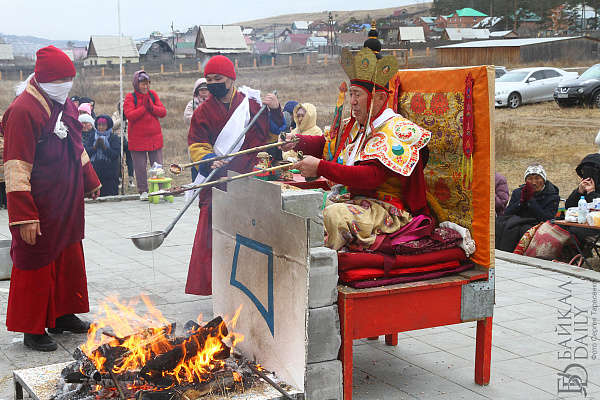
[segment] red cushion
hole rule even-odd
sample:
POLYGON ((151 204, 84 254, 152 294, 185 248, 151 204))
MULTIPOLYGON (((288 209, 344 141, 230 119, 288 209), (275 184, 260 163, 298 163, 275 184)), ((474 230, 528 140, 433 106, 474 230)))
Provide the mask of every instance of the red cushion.
MULTIPOLYGON (((448 261, 424 266, 399 268, 393 269, 389 272, 389 277, 401 276, 413 274, 420 274, 428 272, 442 271, 459 267, 461 262, 457 261, 448 261)), ((358 268, 354 269, 339 271, 339 279, 344 282, 349 282, 384 277, 384 270, 379 268, 358 268)))
MULTIPOLYGON (((467 259, 466 255, 463 249, 458 247, 432 252, 410 255, 396 255, 394 264, 391 269, 424 266, 451 261, 463 261, 467 259)), ((380 254, 361 252, 351 252, 349 253, 338 253, 338 270, 342 271, 359 268, 375 268, 383 270, 384 266, 384 256, 380 254)))

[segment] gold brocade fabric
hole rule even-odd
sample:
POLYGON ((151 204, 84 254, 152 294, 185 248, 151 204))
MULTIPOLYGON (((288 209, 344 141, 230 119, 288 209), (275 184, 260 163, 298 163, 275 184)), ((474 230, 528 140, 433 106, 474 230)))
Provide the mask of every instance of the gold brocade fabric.
POLYGON ((388 203, 368 198, 356 198, 351 200, 346 196, 339 196, 329 199, 335 202, 327 206, 323 211, 325 228, 328 233, 327 246, 337 251, 347 244, 353 243, 364 248, 369 248, 375 241, 377 234, 395 232, 412 220, 412 216, 406 212, 388 203))
POLYGON ((425 178, 428 190, 447 213, 449 221, 453 222, 466 227, 471 227, 473 222, 473 194, 471 190, 463 187, 461 183, 461 168, 463 119, 464 94, 459 92, 453 93, 414 93, 406 92, 400 94, 398 112, 406 118, 429 130, 432 135, 429 144, 430 154, 429 159, 425 172, 425 178))

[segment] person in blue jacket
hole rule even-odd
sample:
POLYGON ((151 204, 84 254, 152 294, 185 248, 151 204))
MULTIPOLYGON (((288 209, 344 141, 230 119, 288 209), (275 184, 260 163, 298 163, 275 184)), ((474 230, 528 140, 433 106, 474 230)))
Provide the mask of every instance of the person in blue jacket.
POLYGON ((113 126, 113 122, 110 116, 102 114, 97 117, 95 121, 95 133, 88 136, 84 146, 89 156, 93 167, 102 185, 100 193, 100 196, 118 195, 118 191, 120 168, 120 138, 112 130, 113 126))

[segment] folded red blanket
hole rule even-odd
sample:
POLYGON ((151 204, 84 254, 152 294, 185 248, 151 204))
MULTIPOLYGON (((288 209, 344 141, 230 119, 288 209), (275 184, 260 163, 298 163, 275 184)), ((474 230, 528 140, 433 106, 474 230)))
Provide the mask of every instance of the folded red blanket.
POLYGON ((348 282, 342 282, 348 286, 356 288, 366 288, 382 286, 426 280, 438 278, 446 276, 469 269, 473 267, 473 263, 467 263, 455 268, 448 270, 421 273, 413 275, 396 277, 381 278, 377 279, 348 282))
MULTIPOLYGON (((389 277, 409 275, 413 274, 445 270, 456 268, 461 265, 459 261, 449 261, 447 262, 439 263, 423 266, 410 267, 393 269, 389 272, 389 277)), ((359 268, 343 271, 339 271, 339 279, 344 282, 349 282, 377 278, 381 278, 385 276, 384 270, 377 268, 359 268)))
MULTIPOLYGON (((466 255, 463 249, 459 247, 455 247, 449 249, 441 250, 429 253, 425 253, 410 255, 396 255, 392 269, 410 267, 415 267, 451 261, 463 261, 467 259, 466 255)), ((338 270, 342 271, 359 268, 377 268, 383 270, 384 266, 384 256, 381 254, 360 252, 350 253, 338 253, 338 270)))

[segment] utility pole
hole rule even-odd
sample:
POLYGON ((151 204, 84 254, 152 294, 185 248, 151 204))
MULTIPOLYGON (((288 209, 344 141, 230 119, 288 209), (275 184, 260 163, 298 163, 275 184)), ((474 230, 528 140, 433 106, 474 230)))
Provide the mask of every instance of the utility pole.
POLYGON ((173 20, 171 25, 172 31, 172 45, 173 55, 173 59, 175 59, 175 38, 174 29, 173 20))
POLYGON ((514 0, 514 6, 515 12, 514 14, 513 29, 516 33, 517 31, 517 12, 518 0, 514 0))

